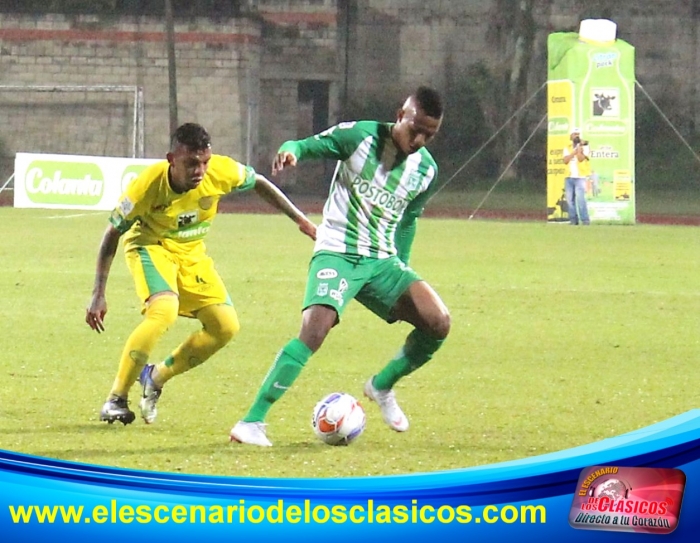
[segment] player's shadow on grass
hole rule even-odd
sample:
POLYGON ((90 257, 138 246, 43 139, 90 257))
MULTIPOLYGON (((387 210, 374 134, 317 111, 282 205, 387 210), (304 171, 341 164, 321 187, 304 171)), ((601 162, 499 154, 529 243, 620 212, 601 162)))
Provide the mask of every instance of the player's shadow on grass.
POLYGON ((227 454, 243 456, 252 455, 258 456, 265 453, 279 457, 293 456, 301 452, 308 454, 323 454, 334 448, 310 441, 282 444, 269 448, 231 443, 225 438, 185 445, 181 443, 170 447, 161 445, 148 448, 138 447, 131 449, 127 447, 122 447, 117 450, 105 444, 105 448, 61 448, 55 447, 45 450, 35 450, 31 454, 37 456, 66 459, 79 462, 83 459, 90 459, 88 463, 95 463, 96 458, 108 459, 114 457, 122 458, 129 457, 136 457, 140 458, 152 454, 161 454, 186 455, 193 458, 198 455, 227 454))
POLYGON ((163 443, 176 438, 142 427, 125 426, 120 423, 109 424, 97 422, 89 422, 80 424, 55 424, 30 428, 0 428, 0 435, 61 435, 61 444, 71 445, 74 438, 89 435, 93 436, 102 435, 109 437, 130 435, 140 438, 153 437, 159 444, 149 448, 137 447, 133 449, 123 446, 116 450, 107 442, 104 448, 68 447, 53 446, 45 450, 33 450, 30 454, 40 456, 70 458, 79 462, 81 458, 90 458, 99 457, 108 458, 112 456, 126 457, 153 454, 171 453, 184 455, 193 454, 208 454, 224 450, 228 453, 258 454, 268 451, 284 454, 309 453, 319 452, 329 447, 311 440, 276 445, 271 449, 239 444, 230 442, 228 437, 224 432, 221 438, 213 438, 207 441, 200 440, 195 443, 186 444, 181 441, 176 445, 168 446, 163 443))
POLYGON ((27 434, 52 434, 57 433, 69 435, 72 434, 84 435, 87 433, 97 433, 104 432, 106 424, 88 422, 80 424, 52 424, 44 426, 7 428, 0 428, 0 435, 27 434))

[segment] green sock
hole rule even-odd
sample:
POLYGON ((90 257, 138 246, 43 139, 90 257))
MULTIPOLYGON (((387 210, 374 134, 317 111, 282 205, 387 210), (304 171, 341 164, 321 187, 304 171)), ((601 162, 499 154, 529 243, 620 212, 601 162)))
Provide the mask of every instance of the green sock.
POLYGON ((404 345, 396 356, 374 377, 373 382, 374 387, 379 390, 388 390, 392 388, 398 380, 413 372, 428 362, 444 342, 444 340, 436 339, 415 328, 408 336, 404 345))
POLYGON ((245 422, 262 422, 265 418, 273 403, 279 399, 293 383, 310 357, 314 353, 300 340, 296 338, 286 344, 279 353, 263 382, 252 405, 243 420, 245 422))

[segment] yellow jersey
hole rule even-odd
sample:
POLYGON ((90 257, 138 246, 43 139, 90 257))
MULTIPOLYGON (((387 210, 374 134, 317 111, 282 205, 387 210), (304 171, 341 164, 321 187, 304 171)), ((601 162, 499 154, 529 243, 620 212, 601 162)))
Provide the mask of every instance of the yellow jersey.
POLYGON ((210 228, 217 211, 219 199, 234 190, 241 191, 252 188, 255 184, 255 172, 251 167, 241 164, 229 157, 212 154, 205 176, 197 187, 184 193, 177 193, 171 187, 168 180, 169 162, 165 160, 149 166, 128 185, 110 217, 110 222, 124 237, 124 251, 144 246, 158 244, 175 253, 188 253, 205 250, 203 240, 210 228))

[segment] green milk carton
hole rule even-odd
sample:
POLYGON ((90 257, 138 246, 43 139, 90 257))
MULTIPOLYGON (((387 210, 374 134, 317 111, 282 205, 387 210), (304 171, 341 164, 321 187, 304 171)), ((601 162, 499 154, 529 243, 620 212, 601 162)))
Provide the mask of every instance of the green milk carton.
POLYGON ((586 177, 586 203, 592 223, 635 224, 635 203, 634 140, 635 118, 634 90, 634 48, 622 40, 615 38, 616 26, 611 20, 586 20, 581 22, 580 32, 562 32, 550 34, 548 38, 548 86, 547 213, 549 222, 569 221, 568 207, 564 192, 565 179, 568 175, 568 166, 563 162, 564 149, 571 148, 570 133, 574 127, 580 128, 582 141, 587 142, 590 153, 589 163, 578 175, 586 177))

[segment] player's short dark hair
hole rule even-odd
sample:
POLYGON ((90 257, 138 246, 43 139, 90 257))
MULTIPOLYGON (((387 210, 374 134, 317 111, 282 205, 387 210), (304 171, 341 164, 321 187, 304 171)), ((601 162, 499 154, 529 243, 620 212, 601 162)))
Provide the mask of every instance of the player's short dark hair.
POLYGON ((194 123, 185 123, 177 128, 171 138, 171 151, 174 151, 178 145, 182 145, 197 151, 206 149, 211 146, 211 139, 209 134, 205 128, 198 124, 194 123))
POLYGON ((443 103, 440 94, 433 88, 426 86, 420 86, 414 94, 416 100, 418 105, 423 112, 430 117, 440 119, 443 114, 443 103))

